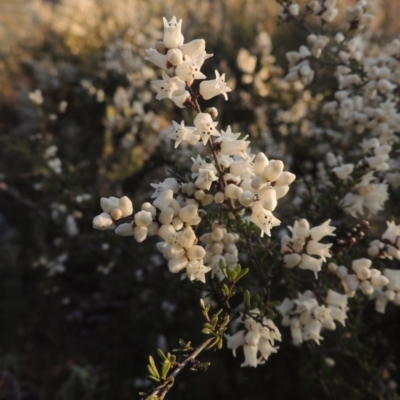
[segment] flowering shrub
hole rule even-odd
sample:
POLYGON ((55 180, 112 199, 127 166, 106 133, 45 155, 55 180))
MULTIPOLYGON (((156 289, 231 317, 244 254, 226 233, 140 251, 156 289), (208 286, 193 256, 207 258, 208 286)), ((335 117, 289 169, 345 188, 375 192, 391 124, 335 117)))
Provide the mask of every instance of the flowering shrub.
MULTIPOLYGON (((24 245, 13 253, 19 264, 28 263, 43 273, 37 286, 50 299, 60 296, 67 322, 83 335, 94 335, 91 326, 109 325, 110 315, 128 306, 133 322, 117 321, 115 329, 123 331, 121 343, 132 352, 110 379, 101 369, 72 365, 70 378, 58 393, 60 398, 102 398, 102 384, 128 373, 142 399, 163 399, 170 390, 178 393, 196 384, 184 370, 205 371, 205 387, 213 380, 213 366, 225 362, 238 384, 226 383, 220 393, 237 396, 242 386, 242 397, 259 398, 261 377, 268 375, 268 391, 277 398, 296 397, 296 390, 273 384, 277 373, 285 377, 289 368, 306 398, 377 398, 397 399, 399 345, 392 340, 400 333, 396 321, 400 306, 399 111, 400 41, 378 36, 373 26, 379 11, 375 2, 362 0, 346 8, 334 0, 313 0, 299 4, 289 0, 277 0, 280 31, 300 33, 272 55, 271 37, 261 28, 238 25, 234 0, 229 18, 218 19, 221 11, 217 6, 210 15, 205 6, 173 4, 177 18, 161 7, 134 1, 111 7, 109 3, 68 0, 53 7, 42 5, 43 29, 56 34, 55 50, 50 61, 35 47, 36 55, 23 64, 36 84, 19 92, 18 123, 11 136, 3 138, 1 189, 6 212, 16 205, 20 211, 3 223, 11 233, 7 245, 15 234, 24 245), (140 346, 148 359, 148 381, 144 380, 145 362, 140 346), (75 281, 78 289, 68 293, 68 282, 75 281), (92 218, 96 233, 90 232, 90 214, 92 218), (103 20, 103 27, 97 32, 97 20, 103 20), (141 5, 141 14, 131 11, 141 5), (61 16, 55 23, 53 11, 61 16)), ((115 351, 106 334, 96 345, 96 358, 115 351)), ((120 385, 110 396, 128 398, 120 385)), ((258 5, 247 5, 246 12, 256 17, 258 5)), ((199 398, 211 393, 198 391, 199 398)))

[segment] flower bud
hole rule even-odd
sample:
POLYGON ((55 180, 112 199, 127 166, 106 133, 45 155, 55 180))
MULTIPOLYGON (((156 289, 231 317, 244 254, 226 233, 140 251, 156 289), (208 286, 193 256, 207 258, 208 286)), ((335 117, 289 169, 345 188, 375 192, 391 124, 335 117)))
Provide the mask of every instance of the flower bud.
POLYGON ((278 199, 282 198, 287 194, 289 190, 289 186, 285 186, 287 185, 283 186, 275 187, 276 197, 278 199))
POLYGON ((111 216, 113 220, 118 220, 122 218, 122 211, 118 208, 114 208, 111 213, 111 216))
POLYGON ((365 267, 362 267, 357 270, 356 274, 358 278, 358 279, 362 280, 366 280, 370 278, 371 277, 371 273, 370 269, 369 269, 365 267))
POLYGON ((227 198, 234 199, 238 199, 243 190, 242 188, 233 184, 228 184, 225 188, 225 195, 227 198))
POLYGON ((158 219, 160 223, 164 225, 168 225, 172 223, 174 213, 173 209, 168 207, 169 208, 165 208, 160 214, 158 219))
POLYGON ((263 172, 265 168, 269 163, 269 161, 265 154, 261 152, 259 152, 255 158, 254 163, 254 171, 257 176, 259 176, 263 175, 263 172))
POLYGON ((270 182, 275 182, 280 176, 283 170, 284 165, 282 161, 278 160, 271 160, 269 164, 265 168, 263 172, 263 176, 270 182))
POLYGON ((154 217, 156 216, 157 211, 155 207, 150 203, 148 202, 142 203, 141 210, 150 212, 151 216, 154 217))
POLYGON ((275 187, 277 187, 289 185, 296 179, 296 175, 290 172, 286 171, 282 172, 278 179, 277 179, 275 183, 275 187))
POLYGON ((119 203, 118 208, 121 210, 122 214, 122 218, 124 218, 130 216, 133 212, 133 205, 131 201, 127 196, 123 196, 123 197, 119 199, 119 203))
POLYGON ((185 255, 181 257, 176 259, 169 260, 168 265, 169 271, 172 273, 177 273, 183 269, 188 265, 188 260, 185 255))
POLYGON ((143 226, 142 227, 136 226, 133 230, 134 236, 137 242, 139 243, 143 242, 146 238, 148 233, 148 228, 143 226))
POLYGON ((243 206, 248 207, 252 205, 255 197, 253 193, 249 191, 245 191, 241 193, 239 197, 239 201, 243 206))
POLYGON ((134 235, 134 229, 132 225, 132 223, 124 223, 120 225, 115 229, 115 233, 121 236, 130 236, 134 235))
POLYGON ((288 268, 292 268, 297 265, 301 262, 301 257, 300 255, 296 253, 291 253, 293 254, 287 254, 283 257, 284 263, 284 267, 288 268))
POLYGON ((214 197, 214 202, 217 204, 221 204, 225 200, 225 196, 224 193, 220 192, 217 192, 214 197))
POLYGON ((266 187, 259 191, 258 196, 260 201, 263 208, 267 210, 272 211, 276 208, 277 204, 276 193, 275 189, 272 187, 266 186, 268 187, 266 187))
POLYGON ((192 260, 196 260, 203 259, 206 253, 205 249, 201 246, 195 245, 191 247, 190 247, 187 252, 187 256, 192 262, 192 260))
POLYGON ((152 221, 152 215, 150 212, 142 210, 142 211, 136 213, 134 217, 135 224, 140 227, 143 226, 149 226, 152 221))

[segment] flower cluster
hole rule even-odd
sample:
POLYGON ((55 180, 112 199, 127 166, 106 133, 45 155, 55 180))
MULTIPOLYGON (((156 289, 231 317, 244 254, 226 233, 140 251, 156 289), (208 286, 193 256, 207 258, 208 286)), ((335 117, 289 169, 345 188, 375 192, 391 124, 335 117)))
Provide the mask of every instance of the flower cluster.
POLYGON ((227 347, 232 350, 234 356, 236 357, 236 349, 241 346, 243 346, 245 361, 240 365, 244 366, 257 367, 257 365, 265 363, 268 359, 270 355, 277 352, 280 347, 274 347, 274 341, 281 341, 281 335, 278 329, 271 319, 264 318, 257 320, 255 319, 260 310, 254 309, 243 317, 240 317, 239 321, 244 323, 246 329, 240 330, 233 335, 225 335, 227 340, 227 347))
POLYGON ((320 334, 322 329, 333 330, 337 329, 334 321, 337 321, 344 325, 347 318, 346 313, 348 309, 347 304, 347 297, 329 289, 325 301, 328 306, 320 305, 312 292, 308 290, 295 299, 285 298, 281 305, 276 308, 282 317, 282 326, 290 327, 293 343, 298 344, 308 340, 312 340, 319 344, 323 339, 320 334))
POLYGON ((352 261, 352 269, 354 273, 349 273, 348 269, 344 266, 338 266, 332 262, 329 266, 329 269, 337 275, 341 280, 341 282, 347 296, 350 297, 354 296, 358 288, 366 295, 372 295, 375 288, 381 288, 389 283, 388 279, 382 275, 380 270, 370 268, 372 264, 371 260, 363 258, 352 261))
POLYGON ((305 219, 295 222, 293 227, 289 226, 292 236, 284 235, 281 240, 281 251, 284 255, 283 260, 285 268, 292 268, 297 266, 301 269, 314 271, 316 277, 326 259, 331 257, 329 250, 332 246, 332 243, 326 244, 319 242, 326 236, 335 236, 334 232, 336 228, 329 225, 332 220, 327 220, 321 225, 311 228, 309 222, 305 219))
POLYGON ((376 257, 392 259, 394 258, 400 260, 400 225, 396 225, 392 220, 391 222, 387 221, 387 230, 383 233, 381 237, 382 241, 378 240, 373 240, 370 244, 368 250, 368 255, 372 257, 376 257))

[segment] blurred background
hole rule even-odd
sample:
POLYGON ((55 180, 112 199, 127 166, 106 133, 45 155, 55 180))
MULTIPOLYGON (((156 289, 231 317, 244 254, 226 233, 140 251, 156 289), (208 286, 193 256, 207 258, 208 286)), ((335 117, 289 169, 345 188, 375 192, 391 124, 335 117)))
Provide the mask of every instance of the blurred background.
MULTIPOLYGON (((315 164, 322 155, 310 153, 310 144, 317 145, 312 129, 323 95, 336 85, 329 70, 318 70, 317 75, 327 87, 296 88, 282 80, 288 67, 284 54, 305 42, 306 35, 296 27, 277 24, 277 6, 273 0, 216 0, 191 2, 150 0, 0 0, 0 400, 50 400, 135 399, 150 386, 145 379, 147 358, 159 348, 166 350, 178 343, 179 338, 200 343, 202 319, 198 302, 202 288, 170 275, 163 259, 155 250, 155 241, 150 239, 139 245, 132 239, 93 230, 91 220, 100 213, 99 200, 102 196, 130 196, 136 208, 150 197, 150 183, 162 181, 176 163, 188 167, 189 149, 176 152, 165 137, 171 121, 192 118, 189 111, 176 109, 171 102, 155 100, 150 82, 160 72, 144 60, 145 50, 162 38, 162 16, 182 18, 185 41, 203 37, 213 57, 205 62, 203 73, 212 78, 215 69, 226 73, 228 85, 234 89, 227 103, 218 98, 210 102, 219 109, 220 128, 232 123, 234 130, 250 135, 253 146, 280 160, 300 177, 318 173, 315 164)), ((201 355, 201 360, 212 362, 209 371, 200 373, 184 372, 169 397, 175 399, 324 399, 399 398, 394 387, 389 397, 375 380, 376 373, 386 382, 399 380, 391 355, 398 357, 400 329, 397 310, 390 309, 384 317, 373 314, 373 305, 366 313, 370 323, 351 345, 353 353, 338 358, 336 367, 328 367, 324 359, 335 351, 335 337, 326 336, 324 349, 311 345, 296 348, 290 345, 288 333, 284 333, 287 344, 260 369, 241 369, 228 350, 201 355), (379 370, 364 368, 359 353, 372 357, 381 366, 379 370)), ((378 43, 399 34, 400 1, 382 0, 374 30, 378 43)), ((343 6, 354 2, 342 0, 343 6)))

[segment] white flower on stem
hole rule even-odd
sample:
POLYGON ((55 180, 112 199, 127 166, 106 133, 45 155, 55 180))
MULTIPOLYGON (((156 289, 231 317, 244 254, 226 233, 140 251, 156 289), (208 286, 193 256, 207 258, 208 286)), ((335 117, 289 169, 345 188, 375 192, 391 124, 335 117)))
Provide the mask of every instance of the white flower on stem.
POLYGON ((188 56, 192 59, 196 59, 200 57, 204 57, 204 59, 206 59, 212 56, 212 54, 205 54, 205 47, 206 43, 204 39, 195 39, 179 47, 179 48, 182 52, 184 56, 188 56))
POLYGON ((220 153, 224 155, 234 156, 235 155, 240 155, 244 159, 249 158, 249 154, 245 151, 250 143, 250 141, 244 141, 248 136, 247 134, 243 139, 239 140, 237 139, 241 133, 232 133, 230 125, 228 126, 226 131, 221 130, 221 136, 216 139, 214 143, 221 143, 220 153))
POLYGON ((165 17, 163 17, 164 35, 163 42, 166 48, 170 49, 172 48, 176 48, 182 45, 184 41, 184 38, 181 32, 182 18, 177 22, 175 15, 169 22, 165 17))
POLYGON ((319 320, 315 319, 312 318, 305 326, 304 331, 304 340, 311 340, 315 341, 318 345, 320 344, 320 340, 323 340, 323 337, 320 336, 320 332, 322 328, 322 324, 319 320))
POLYGON ((400 237, 400 225, 396 225, 394 221, 388 221, 386 222, 387 226, 387 230, 382 234, 382 240, 387 240, 393 244, 396 243, 398 237, 400 237))
POLYGON ((198 280, 204 283, 205 283, 205 274, 210 271, 211 271, 211 268, 203 265, 203 260, 201 259, 199 260, 194 260, 190 261, 186 267, 186 272, 190 280, 198 280))
POLYGON ((171 99, 173 95, 174 96, 182 95, 185 91, 185 82, 180 79, 176 76, 172 78, 168 76, 168 75, 163 69, 162 74, 162 80, 153 80, 152 83, 156 88, 157 92, 156 100, 161 100, 167 98, 171 99))
POLYGON ((172 122, 173 126, 173 130, 167 137, 173 140, 175 140, 175 143, 174 148, 177 148, 181 142, 186 142, 190 144, 195 144, 200 140, 200 136, 198 135, 193 134, 196 128, 194 127, 185 127, 184 122, 182 120, 180 126, 177 122, 173 121, 172 122))
POLYGON ((152 194, 151 198, 158 198, 164 191, 171 190, 174 192, 172 193, 177 193, 179 188, 179 185, 175 178, 166 178, 164 181, 158 184, 151 183, 150 186, 152 186, 155 190, 156 191, 152 194))
POLYGON ((190 86, 195 79, 205 79, 206 77, 200 70, 201 66, 205 59, 196 60, 192 60, 188 55, 186 55, 183 62, 178 65, 175 70, 176 75, 182 80, 186 82, 190 86))
POLYGON ((214 168, 209 168, 201 169, 199 170, 199 174, 195 182, 196 187, 200 188, 198 189, 208 190, 210 189, 213 181, 217 181, 218 180, 218 176, 216 175, 217 171, 214 166, 211 164, 214 168))
POLYGON ((332 246, 333 244, 332 243, 328 244, 324 244, 317 242, 313 240, 310 240, 307 244, 306 250, 309 255, 315 255, 320 256, 323 262, 326 262, 326 257, 330 258, 331 256, 329 252, 329 250, 332 246))
POLYGON ((225 81, 225 74, 220 75, 216 69, 215 71, 216 78, 212 80, 208 80, 200 83, 199 88, 200 93, 205 100, 208 100, 218 95, 222 94, 226 100, 228 99, 227 94, 232 89, 228 87, 225 81))
POLYGON ((299 264, 299 268, 302 269, 307 269, 313 271, 314 271, 315 277, 316 278, 318 278, 317 272, 321 271, 321 267, 323 262, 323 259, 317 259, 308 255, 309 254, 302 254, 301 259, 301 263, 299 264))
POLYGON ((190 93, 188 91, 184 91, 184 93, 183 94, 173 95, 171 98, 171 99, 175 104, 176 106, 180 108, 184 108, 189 106, 192 104, 191 97, 190 93))
POLYGON ((337 235, 333 233, 336 229, 337 228, 329 225, 331 221, 330 219, 318 226, 314 227, 310 229, 310 236, 313 240, 317 242, 319 241, 326 236, 335 236, 337 235))
POLYGON ((145 57, 145 60, 152 62, 152 63, 161 68, 165 70, 167 70, 173 67, 173 65, 169 62, 166 54, 162 54, 160 53, 156 50, 152 48, 146 50, 147 57, 145 57))
POLYGON ((346 164, 339 166, 332 169, 332 170, 340 180, 346 180, 351 173, 352 173, 354 168, 354 164, 346 164))
POLYGON ((261 230, 261 238, 266 232, 267 236, 271 236, 271 229, 276 226, 279 226, 281 222, 269 211, 263 208, 260 201, 256 201, 251 208, 252 209, 252 213, 250 217, 250 221, 257 225, 261 230))
POLYGON ((245 330, 241 330, 239 331, 233 335, 225 334, 225 337, 227 341, 227 347, 232 350, 233 356, 236 357, 236 349, 241 346, 245 345, 245 330))
POLYGON ((219 122, 214 122, 211 117, 209 113, 198 113, 194 120, 194 124, 197 129, 192 133, 200 136, 202 141, 205 146, 211 136, 220 136, 220 134, 215 128, 219 122))

